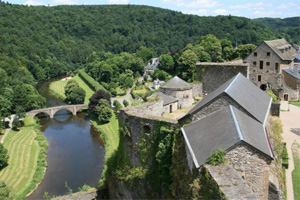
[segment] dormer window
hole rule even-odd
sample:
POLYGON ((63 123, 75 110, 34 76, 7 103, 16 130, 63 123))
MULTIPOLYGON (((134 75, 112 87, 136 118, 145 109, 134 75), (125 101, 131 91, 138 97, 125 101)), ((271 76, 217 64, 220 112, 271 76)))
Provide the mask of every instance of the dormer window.
POLYGON ((257 52, 254 52, 254 56, 257 57, 257 52))

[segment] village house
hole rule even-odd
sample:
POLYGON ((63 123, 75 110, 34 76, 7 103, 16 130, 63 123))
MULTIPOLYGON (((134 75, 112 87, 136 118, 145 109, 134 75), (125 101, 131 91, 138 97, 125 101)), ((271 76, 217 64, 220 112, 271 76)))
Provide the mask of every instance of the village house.
POLYGON ((145 74, 148 75, 149 75, 150 72, 154 72, 154 70, 158 67, 159 63, 159 58, 152 58, 148 63, 147 67, 146 65, 145 68, 145 74))
MULTIPOLYGON (((299 95, 300 95, 300 55, 298 52, 294 57, 294 63, 293 67, 288 68, 284 68, 282 71, 282 72, 286 85, 292 89, 298 92, 299 95)), ((286 97, 284 98, 288 99, 288 97, 286 97)), ((299 97, 298 99, 299 101, 300 96, 299 97)))
POLYGON ((266 91, 266 90, 271 91, 282 100, 298 100, 299 96, 298 91, 288 86, 286 83, 285 77, 283 75, 284 70, 289 68, 293 68, 294 64, 294 56, 296 53, 295 49, 284 39, 276 39, 278 40, 265 41, 255 48, 251 54, 243 61, 249 63, 249 78, 252 82, 263 90, 266 91))

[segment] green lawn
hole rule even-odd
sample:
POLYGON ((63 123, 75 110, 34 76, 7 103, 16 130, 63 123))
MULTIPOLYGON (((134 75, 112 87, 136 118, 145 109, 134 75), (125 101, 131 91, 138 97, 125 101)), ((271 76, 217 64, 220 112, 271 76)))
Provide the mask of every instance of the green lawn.
POLYGON ((297 106, 299 106, 300 108, 300 101, 290 101, 290 104, 297 106))
POLYGON ((46 140, 42 134, 37 129, 37 124, 21 128, 19 131, 15 131, 11 130, 6 138, 4 142, 4 147, 8 150, 9 156, 8 166, 0 172, 0 181, 4 181, 7 185, 11 191, 11 196, 15 199, 24 199, 25 196, 33 190, 34 190, 38 183, 42 181, 44 175, 44 171, 46 166, 46 152, 47 144, 46 140))
POLYGON ((295 169, 293 170, 292 175, 293 183, 294 195, 294 199, 300 199, 300 144, 299 144, 296 142, 294 142, 292 146, 292 151, 294 162, 295 169))
MULTIPOLYGON (((49 87, 51 93, 58 97, 62 99, 64 99, 66 98, 64 94, 64 88, 68 81, 69 80, 59 80, 51 83, 49 87)), ((86 95, 84 103, 87 104, 89 103, 89 99, 94 93, 94 91, 80 78, 77 74, 73 79, 77 81, 80 87, 84 89, 86 93, 86 95)))
POLYGON ((120 138, 119 137, 119 129, 118 120, 114 112, 113 115, 109 123, 105 124, 100 124, 99 121, 92 119, 91 122, 94 126, 99 132, 105 143, 105 152, 106 150, 105 157, 105 165, 103 170, 102 177, 100 181, 100 187, 103 187, 106 183, 107 162, 107 160, 111 157, 118 147, 120 138))

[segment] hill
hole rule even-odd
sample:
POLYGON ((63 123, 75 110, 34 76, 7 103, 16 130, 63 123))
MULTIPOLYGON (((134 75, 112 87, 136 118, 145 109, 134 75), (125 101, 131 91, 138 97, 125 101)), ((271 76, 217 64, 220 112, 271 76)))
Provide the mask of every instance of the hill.
POLYGON ((299 45, 300 45, 300 17, 292 17, 290 18, 281 19, 279 18, 261 18, 253 19, 253 22, 264 24, 267 28, 271 29, 274 33, 279 34, 279 37, 282 37, 286 39, 291 43, 295 43, 299 45))

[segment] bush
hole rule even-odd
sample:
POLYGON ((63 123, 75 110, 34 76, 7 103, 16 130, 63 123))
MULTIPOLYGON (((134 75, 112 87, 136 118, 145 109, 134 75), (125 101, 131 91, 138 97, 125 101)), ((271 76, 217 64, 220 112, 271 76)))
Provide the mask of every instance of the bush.
POLYGON ((115 106, 116 110, 120 110, 120 109, 124 107, 122 106, 121 103, 120 104, 118 100, 114 100, 113 105, 115 106))
POLYGON ((226 156, 226 151, 223 149, 219 149, 217 150, 213 150, 213 151, 209 160, 209 163, 213 165, 219 165, 225 163, 226 159, 225 154, 226 156))
POLYGON ((273 100, 273 102, 279 102, 280 101, 276 96, 276 95, 271 92, 268 91, 267 93, 273 100))
POLYGON ((288 161, 289 159, 287 150, 286 145, 286 143, 284 143, 283 149, 281 154, 282 162, 282 166, 286 168, 287 169, 289 165, 288 161))
POLYGON ((126 100, 125 101, 124 99, 123 104, 126 108, 129 104, 130 103, 126 100))
POLYGON ((105 99, 100 99, 96 107, 95 108, 95 113, 98 117, 98 120, 103 123, 109 122, 109 121, 112 116, 112 110, 111 110, 109 102, 105 99))
POLYGON ((7 149, 4 148, 3 144, 0 143, 0 171, 8 165, 8 160, 9 158, 7 149))

